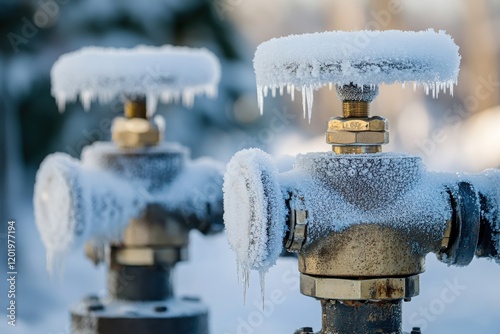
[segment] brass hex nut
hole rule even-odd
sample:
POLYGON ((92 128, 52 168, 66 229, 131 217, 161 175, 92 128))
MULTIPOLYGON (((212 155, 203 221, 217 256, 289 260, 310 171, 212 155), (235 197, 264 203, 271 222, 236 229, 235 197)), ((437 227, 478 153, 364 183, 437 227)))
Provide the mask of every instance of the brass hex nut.
POLYGON ((389 141, 389 132, 384 131, 380 132, 368 131, 361 131, 357 132, 353 131, 337 130, 328 130, 326 134, 326 143, 333 145, 378 145, 387 144, 389 141))
POLYGON ((112 129, 112 139, 119 147, 128 148, 138 148, 146 146, 156 145, 160 140, 160 131, 156 125, 146 119, 138 118, 115 118, 112 129))
POLYGON ((320 277, 312 276, 301 274, 300 279, 300 291, 305 295, 323 299, 350 300, 388 300, 410 298, 419 295, 419 276, 417 275, 406 277, 391 278, 357 279, 347 279, 320 277))
POLYGON ((367 118, 352 118, 334 117, 329 120, 328 125, 328 131, 351 131, 355 132, 360 131, 372 131, 379 132, 388 131, 389 126, 388 122, 385 118, 377 116, 367 118))

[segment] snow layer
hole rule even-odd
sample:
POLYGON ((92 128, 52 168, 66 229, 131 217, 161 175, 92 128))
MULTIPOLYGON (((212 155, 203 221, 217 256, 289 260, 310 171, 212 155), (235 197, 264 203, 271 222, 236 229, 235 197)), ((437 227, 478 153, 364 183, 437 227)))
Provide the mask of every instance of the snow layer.
POLYGON ((217 93, 217 88, 220 78, 220 64, 217 58, 207 49, 194 49, 186 47, 176 47, 167 45, 161 47, 139 46, 132 49, 88 47, 62 55, 54 64, 51 71, 52 95, 56 98, 59 109, 64 110, 65 104, 70 101, 75 101, 78 97, 87 111, 92 101, 97 99, 102 103, 109 103, 112 98, 119 96, 146 97, 147 101, 148 113, 154 113, 158 99, 166 103, 182 101, 188 107, 192 105, 195 96, 203 93, 210 97, 214 97, 217 93))
POLYGON ((282 242, 285 231, 284 221, 286 217, 285 203, 277 178, 278 172, 270 156, 259 149, 247 149, 236 153, 228 164, 224 178, 223 190, 224 194, 224 221, 228 240, 231 247, 236 253, 239 271, 242 275, 245 292, 249 282, 249 270, 258 270, 261 274, 261 287, 263 292, 264 275, 270 267, 274 265, 282 250, 282 242))
POLYGON ((285 86, 293 101, 295 89, 301 90, 304 112, 308 111, 310 120, 313 102, 313 92, 325 85, 345 85, 352 84, 371 87, 382 84, 414 82, 414 86, 423 85, 426 93, 432 92, 433 97, 437 97, 440 90, 453 92, 453 85, 457 83, 460 61, 458 47, 450 36, 443 31, 429 30, 423 31, 359 31, 355 32, 335 31, 311 34, 295 35, 272 39, 259 45, 255 53, 254 66, 256 75, 259 107, 262 113, 264 99, 270 88, 274 97, 278 89, 281 95, 285 86))

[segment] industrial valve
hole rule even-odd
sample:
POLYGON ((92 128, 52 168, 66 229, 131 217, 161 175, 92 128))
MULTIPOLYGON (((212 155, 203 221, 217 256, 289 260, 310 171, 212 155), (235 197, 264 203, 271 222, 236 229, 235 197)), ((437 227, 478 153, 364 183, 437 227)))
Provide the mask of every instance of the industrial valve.
MULTIPOLYGON (((293 98, 296 88, 302 92, 304 115, 312 113, 313 91, 327 85, 335 89, 342 102, 343 117, 332 117, 328 122, 325 141, 332 146, 332 151, 297 155, 292 171, 279 174, 270 156, 256 148, 237 152, 229 163, 224 178, 224 220, 230 245, 235 251, 246 285, 250 269, 264 274, 276 261, 283 246, 290 252, 297 252, 301 293, 322 301, 322 328, 318 334, 334 334, 402 333, 402 301, 409 301, 420 293, 419 276, 425 269, 425 255, 434 252, 447 265, 467 266, 475 256, 500 260, 500 221, 498 217, 500 170, 489 170, 479 174, 450 174, 429 172, 419 157, 401 153, 382 153, 382 146, 390 141, 388 121, 378 116, 370 116, 369 104, 378 95, 378 85, 413 81, 415 86, 423 85, 426 92, 436 97, 441 90, 451 92, 457 81, 460 61, 459 49, 450 36, 441 31, 428 30, 420 32, 387 31, 331 32, 290 36, 271 40, 258 46, 254 60, 260 109, 269 89, 283 93, 285 86, 293 98)), ((296 333, 314 333, 310 327, 304 327, 296 333)))
POLYGON ((220 164, 207 158, 190 160, 188 149, 176 143, 166 143, 161 140, 165 125, 162 121, 152 117, 158 101, 168 102, 181 100, 186 107, 192 105, 195 96, 201 94, 211 97, 215 95, 220 77, 220 65, 215 56, 207 50, 168 46, 156 48, 141 46, 133 49, 87 48, 63 55, 54 65, 51 72, 52 92, 62 110, 67 102, 80 98, 86 110, 94 98, 105 103, 116 97, 124 99, 124 117, 116 117, 112 127, 112 142, 96 142, 84 148, 80 161, 62 153, 51 154, 43 162, 37 174, 34 198, 36 222, 47 251, 47 263, 49 270, 59 267, 66 252, 72 248, 85 247, 87 255, 94 263, 105 262, 109 268, 107 297, 91 296, 74 307, 71 312, 73 333, 152 333, 175 332, 193 334, 208 334, 208 311, 206 306, 195 298, 176 298, 170 274, 177 262, 187 260, 189 230, 196 229, 206 234, 222 232, 222 181, 223 169, 220 164))

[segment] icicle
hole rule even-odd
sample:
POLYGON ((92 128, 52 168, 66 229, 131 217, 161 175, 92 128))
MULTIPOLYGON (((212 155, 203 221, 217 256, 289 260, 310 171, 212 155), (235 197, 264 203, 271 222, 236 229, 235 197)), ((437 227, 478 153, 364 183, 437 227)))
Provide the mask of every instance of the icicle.
POLYGON ((291 87, 291 97, 292 103, 295 99, 295 85, 292 84, 291 87))
POLYGON ((413 84, 413 90, 416 91, 417 87, 417 82, 414 81, 413 84))
POLYGON ((263 104, 264 100, 263 93, 263 87, 261 86, 257 86, 257 92, 258 102, 258 106, 260 113, 261 117, 263 114, 263 104))
POLYGON ((194 98, 195 94, 193 90, 188 88, 187 88, 182 91, 182 103, 185 107, 190 108, 193 106, 194 102, 194 98))
POLYGON ((172 93, 169 91, 165 91, 161 93, 160 98, 162 102, 167 104, 171 102, 172 100, 172 93))
POLYGON ((302 99, 303 113, 303 117, 305 120, 306 116, 306 87, 304 86, 302 86, 302 92, 301 90, 302 95, 302 99))
POLYGON ((261 290, 262 306, 263 311, 264 311, 265 303, 265 271, 261 271, 259 272, 260 276, 260 286, 261 290))
POLYGON ((309 86, 306 93, 307 103, 308 115, 308 119, 310 125, 312 115, 313 97, 314 96, 313 91, 313 87, 311 86, 309 86))
POLYGON ((249 286, 249 278, 250 272, 248 268, 243 267, 242 269, 243 279, 243 292, 244 296, 243 297, 244 301, 244 305, 246 305, 246 299, 247 289, 249 286))
POLYGON ((66 100, 65 95, 63 94, 56 94, 56 101, 58 108, 59 113, 63 114, 65 110, 66 100))
POLYGON ((283 96, 284 90, 284 85, 280 85, 279 88, 279 92, 280 96, 283 96))
POLYGON ((158 95, 155 93, 148 93, 146 97, 146 108, 148 117, 150 117, 155 114, 157 106, 158 100, 158 95))
POLYGON ((264 87, 264 97, 267 97, 268 95, 268 91, 269 87, 267 85, 265 86, 264 87))
POLYGON ((329 90, 331 91, 333 88, 333 83, 331 82, 329 82, 329 90))
POLYGON ((80 94, 80 99, 82 104, 85 111, 89 111, 91 104, 93 96, 93 95, 91 91, 82 91, 80 94))
POLYGON ((153 118, 154 123, 156 124, 160 132, 160 134, 164 134, 166 127, 166 122, 164 117, 160 115, 155 115, 153 118))
POLYGON ((450 95, 453 96, 454 89, 454 85, 453 82, 450 82, 450 95))
POLYGON ((405 89, 406 85, 406 82, 403 82, 402 84, 402 88, 405 89))
POLYGON ((276 96, 276 86, 273 86, 271 90, 272 94, 272 97, 275 98, 276 96))
POLYGON ((213 98, 217 97, 218 93, 218 86, 216 85, 208 85, 203 88, 203 89, 207 97, 212 98, 213 98))
POLYGON ((429 95, 429 86, 426 82, 424 85, 425 94, 428 95, 429 95))
POLYGON ((288 83, 286 87, 287 89, 287 94, 291 94, 291 88, 290 90, 291 86, 289 83, 288 83))

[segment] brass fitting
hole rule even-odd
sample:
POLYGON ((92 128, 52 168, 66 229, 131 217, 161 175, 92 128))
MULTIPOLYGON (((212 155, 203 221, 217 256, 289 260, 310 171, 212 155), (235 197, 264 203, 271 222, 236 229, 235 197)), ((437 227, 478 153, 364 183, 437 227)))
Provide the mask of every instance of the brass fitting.
POLYGON ((147 118, 146 101, 144 97, 139 97, 132 99, 127 99, 124 106, 124 110, 125 118, 115 118, 113 122, 112 133, 112 139, 120 148, 138 148, 155 145, 160 142, 161 136, 159 128, 147 118))
POLYGON ((407 277, 374 278, 366 279, 348 279, 340 278, 318 277, 301 274, 300 279, 300 289, 302 294, 316 298, 342 300, 383 300, 406 299, 419 295, 419 275, 415 275, 407 277))
POLYGON ((152 146, 158 144, 160 140, 160 132, 157 126, 149 120, 141 118, 124 118, 118 117, 113 120, 112 135, 113 140, 120 148, 139 148, 147 146, 152 146))
POLYGON ((388 121, 380 116, 369 117, 369 104, 375 97, 378 93, 378 88, 367 87, 360 87, 353 85, 345 85, 343 86, 337 86, 337 92, 342 101, 343 113, 343 117, 334 117, 329 120, 326 135, 326 142, 332 146, 332 150, 338 154, 349 154, 376 153, 382 151, 381 145, 389 143, 388 121))

